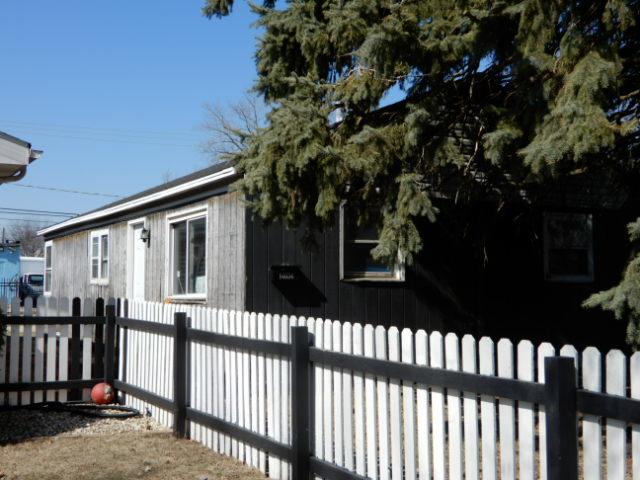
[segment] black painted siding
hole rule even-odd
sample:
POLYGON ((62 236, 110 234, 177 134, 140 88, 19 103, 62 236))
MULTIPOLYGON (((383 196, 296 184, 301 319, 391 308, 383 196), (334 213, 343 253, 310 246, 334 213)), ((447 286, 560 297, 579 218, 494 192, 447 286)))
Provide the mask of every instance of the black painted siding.
MULTIPOLYGON (((390 282, 355 282, 341 281, 339 277, 339 231, 336 225, 319 235, 313 248, 302 243, 300 230, 288 230, 278 223, 264 227, 259 220, 247 218, 246 243, 247 288, 246 305, 248 310, 345 321, 414 328, 455 330, 460 326, 454 313, 447 316, 450 320, 448 325, 443 324, 444 312, 447 308, 435 296, 431 297, 428 289, 420 279, 420 268, 407 269, 406 281, 398 283, 390 282), (287 291, 288 288, 274 284, 271 279, 270 268, 275 265, 298 265, 303 275, 326 300, 322 302, 306 301, 304 293, 287 291)), ((311 293, 307 298, 315 296, 311 293)))
MULTIPOLYGON (((248 310, 399 327, 492 336, 493 338, 528 339, 536 343, 549 340, 558 346, 569 343, 579 347, 594 345, 604 349, 625 347, 625 324, 614 320, 611 314, 597 310, 586 311, 580 304, 592 293, 608 288, 618 281, 629 251, 625 224, 637 217, 637 211, 594 213, 594 245, 595 281, 587 284, 567 284, 546 282, 543 277, 541 222, 541 213, 533 213, 529 229, 515 228, 512 219, 497 223, 483 250, 489 262, 479 261, 467 238, 458 238, 440 223, 422 225, 424 248, 412 267, 407 267, 405 283, 347 282, 339 280, 339 235, 337 224, 320 235, 315 248, 303 247, 299 232, 288 230, 278 223, 266 227, 247 214, 246 266, 247 272, 246 306, 248 310), (304 277, 325 297, 325 302, 305 302, 305 294, 287 292, 271 281, 270 267, 285 264, 299 266, 304 277)), ((482 215, 477 215, 478 222, 484 221, 482 215)))

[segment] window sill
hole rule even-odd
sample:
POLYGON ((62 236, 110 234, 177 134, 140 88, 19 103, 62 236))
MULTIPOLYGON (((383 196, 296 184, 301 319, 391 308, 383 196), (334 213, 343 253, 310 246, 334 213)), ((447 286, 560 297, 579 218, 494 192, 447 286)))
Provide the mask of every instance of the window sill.
POLYGON ((176 304, 206 304, 207 300, 206 295, 173 295, 165 298, 165 303, 176 304))
POLYGON ((90 280, 90 285, 107 286, 109 285, 109 280, 107 279, 101 279, 99 280, 93 279, 90 280))
POLYGON ((401 283, 405 282, 405 277, 400 278, 396 277, 344 277, 339 280, 348 283, 401 283))

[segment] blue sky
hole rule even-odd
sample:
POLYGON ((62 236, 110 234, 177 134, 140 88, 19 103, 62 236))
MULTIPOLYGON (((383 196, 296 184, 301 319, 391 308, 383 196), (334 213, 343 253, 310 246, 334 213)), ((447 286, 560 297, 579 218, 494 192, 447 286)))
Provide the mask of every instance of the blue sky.
MULTIPOLYGON (((250 26, 255 19, 244 1, 237 1, 233 15, 221 20, 209 20, 201 15, 202 0, 150 0, 94 2, 83 0, 2 0, 0 6, 0 129, 30 142, 45 154, 31 166, 22 184, 125 195, 159 183, 167 173, 175 177, 206 166, 208 160, 198 149, 205 136, 200 126, 204 120, 203 102, 225 103, 239 99, 252 85, 255 75, 254 55, 257 31, 250 26)), ((81 213, 113 200, 105 197, 79 195, 18 187, 7 184, 0 186, 0 207, 41 209, 81 213)))

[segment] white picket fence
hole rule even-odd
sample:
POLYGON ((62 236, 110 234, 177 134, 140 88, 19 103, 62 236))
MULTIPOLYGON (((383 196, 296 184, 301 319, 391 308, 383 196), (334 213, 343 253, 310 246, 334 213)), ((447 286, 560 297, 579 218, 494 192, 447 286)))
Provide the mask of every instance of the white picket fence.
MULTIPOLYGON (((425 385, 317 365, 315 369, 315 456, 375 480, 546 479, 545 407, 425 385)), ((640 399, 640 352, 628 358, 621 351, 613 350, 604 355, 592 346, 580 352, 568 344, 557 350, 548 342, 536 346, 525 340, 515 345, 510 341, 448 334, 347 323, 320 319, 220 310, 197 306, 176 305, 137 301, 120 302, 129 305, 123 316, 172 325, 175 312, 187 312, 193 328, 249 338, 289 342, 290 326, 307 326, 319 348, 356 355, 544 383, 544 358, 558 354, 576 359, 579 386, 585 389, 640 399)), ((283 443, 289 443, 291 399, 288 360, 280 357, 191 342, 190 390, 191 406, 283 443)), ((580 419, 581 478, 588 480, 640 480, 640 426, 586 415, 580 419)), ((173 340, 157 334, 121 329, 118 378, 171 400, 173 389, 173 340)), ((290 479, 289 463, 219 432, 192 423, 189 436, 219 453, 232 456, 278 479, 290 479)), ((151 415, 167 427, 172 427, 172 414, 128 395, 127 403, 151 415)), ((12 343, 8 382, 17 381, 14 364, 19 360, 12 343)), ((57 329, 61 359, 64 354, 65 334, 57 329)), ((4 380, 5 359, 0 358, 0 381, 4 380)))

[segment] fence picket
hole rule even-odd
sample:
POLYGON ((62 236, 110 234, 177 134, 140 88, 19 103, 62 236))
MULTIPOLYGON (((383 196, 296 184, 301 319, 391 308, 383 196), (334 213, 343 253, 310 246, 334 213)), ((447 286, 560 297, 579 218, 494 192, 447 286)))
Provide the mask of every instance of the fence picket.
MULTIPOLYGON (((267 433, 270 438, 275 438, 275 427, 274 420, 276 405, 274 405, 275 390, 274 379, 274 355, 266 355, 266 395, 267 403, 266 407, 267 433)), ((265 317, 265 339, 269 341, 273 341, 273 318, 271 314, 267 314, 265 317)), ((268 464, 269 472, 273 472, 277 461, 276 457, 269 455, 268 458, 268 464)))
MULTIPOLYGON (((58 380, 63 381, 68 380, 69 360, 69 338, 71 335, 71 325, 61 325, 59 330, 60 334, 58 342, 59 344, 59 365, 58 380)), ((71 316, 71 300, 66 297, 60 300, 59 307, 59 315, 64 316, 71 316)), ((62 402, 67 402, 67 389, 62 389, 58 391, 58 400, 62 402)))
MULTIPOLYGON (((249 351, 245 350, 242 355, 243 381, 243 408, 245 412, 243 420, 243 427, 247 429, 251 429, 251 363, 249 351)), ((244 312, 242 322, 242 332, 244 337, 248 338, 250 335, 251 314, 248 312, 244 312)), ((248 443, 245 447, 245 461, 248 465, 252 465, 253 457, 253 450, 248 443)), ((214 373, 219 371, 214 357, 214 373)), ((214 434, 214 439, 217 439, 217 431, 214 434)))
MULTIPOLYGON (((516 453, 515 430, 515 412, 513 400, 501 398, 499 401, 499 416, 500 451, 501 479, 508 480, 515 480, 516 476, 516 453)), ((501 339, 498 343, 497 347, 498 359, 497 357, 498 376, 506 378, 514 378, 514 364, 513 347, 512 342, 507 339, 501 339)))
MULTIPOLYGON (((519 480, 533 480, 535 476, 535 415, 534 404, 527 402, 518 402, 518 431, 519 453, 519 480)), ((532 343, 527 340, 519 342, 517 349, 517 371, 519 380, 528 381, 535 381, 534 347, 532 343)))
MULTIPOLYGON (((389 378, 389 412, 388 419, 390 426, 390 462, 391 476, 392 480, 401 480, 404 468, 402 449, 403 440, 402 435, 403 413, 402 409, 400 379, 398 378, 389 378)), ((387 332, 388 342, 388 359, 395 362, 400 362, 400 333, 396 327, 390 327, 387 332)))
MULTIPOLYGON (((378 455, 376 432, 376 396, 375 377, 368 372, 365 376, 365 434, 367 445, 367 470, 366 475, 373 480, 378 480, 377 465, 377 453, 378 455)), ((372 325, 368 324, 364 328, 364 355, 368 357, 375 357, 375 351, 374 330, 372 325)))
MULTIPOLYGON (((333 378, 332 369, 328 367, 323 367, 322 371, 323 385, 323 405, 322 409, 323 423, 323 438, 324 442, 323 455, 324 459, 329 462, 333 462, 333 433, 332 382, 333 378)), ((325 350, 332 350, 332 324, 330 320, 325 320, 322 325, 323 331, 323 341, 322 348, 325 350)))
MULTIPOLYGON (((258 362, 256 353, 252 352, 250 356, 251 394, 251 430, 257 433, 258 427, 258 362)), ((250 338, 257 338, 257 314, 251 312, 250 323, 250 338)), ((256 448, 252 448, 251 453, 251 466, 258 469, 259 462, 258 451, 256 448)))
MULTIPOLYGON (((626 470, 626 423, 620 420, 606 419, 606 436, 607 480, 625 480, 626 470)), ((611 350, 606 357, 606 392, 610 394, 626 396, 626 359, 623 353, 619 350, 611 350)))
MULTIPOLYGON (((266 422, 265 417, 266 404, 265 365, 265 355, 261 352, 258 357, 258 428, 257 433, 264 435, 265 433, 266 422)), ((265 339, 265 320, 263 314, 258 314, 258 325, 257 338, 263 340, 265 339)), ((263 450, 259 450, 259 469, 264 473, 266 473, 266 454, 263 450)))
MULTIPOLYGON (((343 465, 347 470, 354 471, 354 457, 353 412, 354 408, 353 399, 353 372, 345 369, 342 373, 342 399, 341 403, 343 440, 344 450, 344 461, 343 465)), ((347 322, 342 325, 342 352, 346 354, 353 354, 352 344, 353 345, 352 325, 347 322)))
MULTIPOLYGON (((344 466, 344 443, 342 425, 343 418, 342 417, 343 402, 342 395, 342 370, 334 367, 333 372, 333 383, 332 387, 333 405, 333 434, 334 456, 333 462, 340 466, 344 466)), ((332 351, 341 352, 342 348, 342 330, 340 322, 334 321, 332 324, 331 337, 332 335, 332 351)))
MULTIPOLYGON (((417 425, 417 453, 419 480, 429 480, 431 477, 431 450, 430 431, 429 394, 427 385, 419 384, 416 389, 417 409, 416 415, 417 425)), ((415 335, 416 365, 427 366, 429 363, 429 338, 424 330, 418 330, 415 335)))
MULTIPOLYGON (((405 480, 416 480, 416 457, 415 438, 416 434, 415 425, 416 421, 415 414, 415 390, 412 382, 402 381, 403 423, 403 436, 405 480)), ((406 328, 401 331, 401 354, 403 363, 414 364, 413 345, 413 334, 410 329, 406 328)))
MULTIPOLYGON (((478 452, 479 448, 478 435, 478 400, 476 392, 463 392, 464 432, 464 455, 465 479, 470 480, 477 480, 479 473, 479 457, 478 452)), ((477 374, 477 356, 475 339, 470 335, 465 335, 462 339, 462 371, 469 373, 477 374)))
MULTIPOLYGON (((22 362, 22 377, 21 381, 26 383, 31 381, 32 371, 32 343, 33 325, 25 325, 23 331, 22 362)), ((24 301, 24 317, 31 317, 33 313, 33 299, 30 297, 26 297, 24 301)), ((21 405, 27 405, 31 403, 31 392, 27 391, 22 392, 21 405)))
MULTIPOLYGON (((444 391, 443 387, 431 386, 432 428, 433 468, 434 480, 444 480, 446 477, 446 462, 445 441, 446 437, 445 424, 445 410, 444 391)), ((440 332, 435 331, 430 336, 430 367, 444 368, 443 347, 443 338, 440 332)))
MULTIPOLYGON (((270 423, 273 425, 272 435, 276 441, 281 441, 282 408, 281 391, 281 364, 282 358, 278 356, 274 356, 273 361, 273 403, 274 407, 272 419, 270 423)), ((272 473, 274 478, 279 479, 281 475, 282 460, 270 454, 270 474, 272 473)), ((274 342, 281 342, 281 317, 277 314, 273 316, 273 327, 272 336, 274 342)))
MULTIPOLYGON (((462 478, 463 474, 462 422, 460 394, 459 390, 447 389, 447 396, 448 442, 449 458, 449 478, 462 478)), ((450 333, 445 336, 445 364, 447 369, 456 371, 460 370, 460 354, 458 337, 454 333, 450 333)))
MULTIPOLYGON (((547 466, 546 443, 546 421, 545 406, 539 405, 538 428, 539 433, 538 437, 539 445, 539 476, 540 480, 547 480, 547 466)), ((538 348, 538 383, 544 383, 545 375, 544 360, 546 357, 555 355, 555 349, 550 343, 542 343, 538 348)))
MULTIPOLYGON (((355 371, 353 375, 353 392, 354 414, 354 434, 355 446, 354 450, 355 458, 355 472, 363 477, 366 473, 366 464, 367 450, 365 438, 365 401, 364 376, 362 372, 355 371)), ((353 354, 360 356, 364 354, 363 345, 363 326, 356 322, 353 326, 353 354)))
MULTIPOLYGON (((480 400, 481 418, 481 428, 482 476, 483 480, 495 480, 497 475, 496 460, 496 418, 494 398, 489 396, 483 395, 480 400)), ((479 343, 479 370, 480 374, 493 376, 495 374, 494 359, 494 343, 489 337, 482 337, 479 343)))
MULTIPOLYGON (((599 417, 591 415, 585 415, 583 419, 583 471, 585 480, 600 480, 602 477, 601 469, 602 447, 602 431, 599 417)), ((583 388, 590 391, 601 392, 602 388, 601 357, 600 353, 595 347, 589 347, 584 350, 582 358, 583 388)))
MULTIPOLYGON (((632 480, 640 480, 640 425, 632 425, 632 480)), ((630 361, 631 396, 633 399, 640 399, 640 352, 636 352, 631 356, 630 361)))
MULTIPOLYGON (((379 377, 376 378, 377 406, 378 450, 379 476, 380 480, 390 480, 390 456, 389 433, 389 402, 388 381, 387 377, 379 377)), ((387 360, 387 334, 386 329, 382 326, 375 327, 375 355, 378 360, 387 360)))
MULTIPOLYGON (((19 379, 20 340, 20 326, 16 325, 12 325, 10 328, 10 338, 7 343, 10 345, 9 360, 9 383, 17 383, 19 379)), ((11 300, 11 309, 12 315, 19 314, 20 308, 20 299, 16 297, 11 300)), ((9 405, 19 405, 19 397, 17 392, 9 392, 9 405)))
MULTIPOLYGON (((0 384, 6 383, 6 358, 7 344, 6 344, 8 337, 5 336, 5 342, 0 348, 0 384)), ((8 314, 7 307, 7 303, 6 298, 0 298, 0 313, 4 315, 8 314)), ((0 392, 0 406, 5 404, 5 394, 0 392)), ((6 329, 4 333, 8 336, 9 330, 5 325, 1 326, 6 329)), ((0 334, 2 334, 1 330, 0 334)))
MULTIPOLYGON (((92 347, 95 325, 82 325, 81 329, 82 345, 82 379, 88 380, 92 378, 92 347)), ((85 299, 83 303, 83 308, 82 315, 86 317, 94 315, 94 303, 89 299, 85 299)), ((120 349, 119 355, 120 359, 119 364, 121 370, 119 373, 121 379, 126 374, 125 360, 127 353, 124 349, 120 349)), ((85 401, 90 399, 90 388, 83 389, 82 397, 85 401)), ((128 339, 124 341, 124 330, 121 334, 121 341, 128 343, 128 339)), ((36 336, 38 337, 38 331, 36 328, 36 336)), ((36 345, 36 353, 38 349, 36 345)))
MULTIPOLYGON (((57 343, 57 333, 59 326, 55 325, 47 325, 47 345, 46 368, 46 381, 56 381, 56 369, 57 343)), ((48 302, 47 315, 52 316, 57 316, 57 300, 55 297, 51 297, 48 302)), ((56 392, 53 390, 46 390, 46 401, 56 401, 56 392)))

